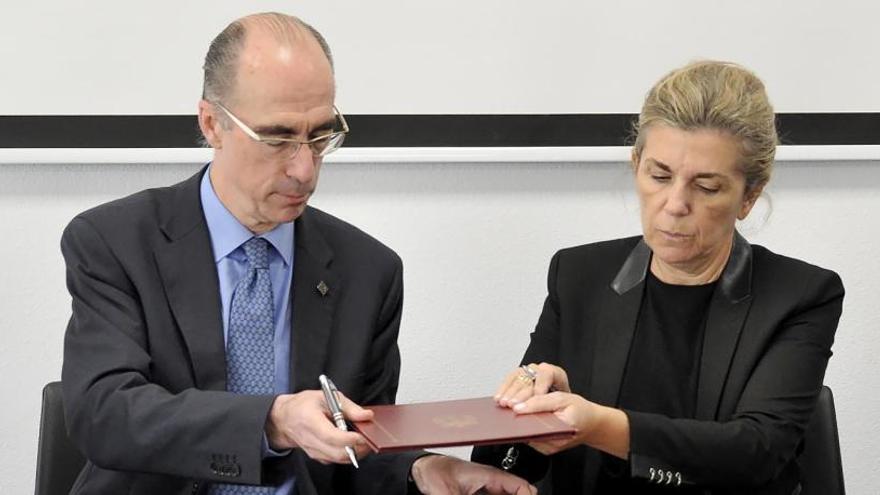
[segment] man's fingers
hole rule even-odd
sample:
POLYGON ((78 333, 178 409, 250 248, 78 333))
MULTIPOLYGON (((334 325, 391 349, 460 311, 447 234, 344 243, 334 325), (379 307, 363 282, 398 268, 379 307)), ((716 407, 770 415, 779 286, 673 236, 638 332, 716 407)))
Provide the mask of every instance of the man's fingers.
MULTIPOLYGON (((363 436, 356 432, 340 430, 328 415, 329 410, 321 391, 305 391, 291 396, 278 397, 273 405, 271 425, 267 425, 267 433, 272 432, 274 437, 282 436, 290 440, 275 445, 288 445, 299 448, 311 458, 323 463, 351 463, 344 447, 349 446, 353 448, 356 456, 366 456, 369 446, 363 436), (276 433, 275 429, 283 430, 276 433)), ((368 420, 372 418, 373 412, 362 408, 340 394, 340 399, 344 412, 350 419, 361 420, 368 420)))
POLYGON ((536 487, 530 484, 525 485, 520 487, 516 494, 517 495, 537 495, 538 491, 536 487))
POLYGON ((356 449, 368 447, 366 440, 360 433, 353 431, 345 431, 338 429, 330 420, 325 419, 315 423, 311 429, 312 437, 315 443, 326 445, 331 450, 337 450, 342 447, 350 446, 356 449))
POLYGON ((364 444, 353 445, 352 447, 354 448, 356 456, 359 459, 363 458, 373 453, 372 449, 367 442, 362 443, 364 444))
POLYGON ((326 462, 338 464, 352 464, 345 449, 346 445, 354 448, 356 457, 360 458, 366 455, 369 448, 366 444, 360 444, 356 441, 344 440, 340 443, 335 439, 329 442, 324 439, 315 438, 315 442, 302 447, 311 458, 322 462, 326 462))
POLYGON ((524 480, 508 473, 498 470, 494 470, 489 474, 490 478, 485 482, 484 489, 491 494, 518 495, 530 495, 536 493, 536 488, 524 480))
POLYGON ((373 412, 370 410, 362 408, 361 406, 347 398, 347 397, 339 391, 338 395, 340 399, 340 404, 345 418, 351 421, 368 421, 373 419, 373 412))

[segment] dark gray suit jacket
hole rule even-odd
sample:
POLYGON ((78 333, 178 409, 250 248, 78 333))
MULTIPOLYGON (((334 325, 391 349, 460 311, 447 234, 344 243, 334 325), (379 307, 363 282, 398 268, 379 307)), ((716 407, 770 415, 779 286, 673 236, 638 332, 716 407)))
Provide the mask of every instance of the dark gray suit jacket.
MULTIPOLYGON (((210 482, 274 483, 293 472, 297 478, 298 494, 406 492, 409 468, 416 455, 369 456, 358 471, 348 466, 323 466, 296 450, 286 458, 261 459, 261 439, 273 397, 236 395, 225 392, 226 366, 218 281, 209 234, 200 203, 199 185, 203 171, 172 187, 147 190, 94 208, 75 217, 65 230, 60 244, 67 266, 67 281, 72 300, 72 313, 65 339, 62 377, 66 419, 71 438, 89 460, 71 492, 78 494, 186 494, 203 492, 210 482)), ((317 376, 326 372, 352 400, 365 405, 394 403, 400 365, 397 341, 402 305, 402 263, 394 252, 355 227, 311 207, 295 222, 295 261, 292 293, 291 382, 294 391, 319 388, 317 376), (324 296, 316 287, 322 280, 330 288, 324 296)))
MULTIPOLYGON (((842 306, 844 289, 836 273, 751 245, 736 233, 733 250, 710 303, 701 358, 695 419, 673 419, 658 415, 627 410, 631 429, 630 476, 650 478, 651 470, 672 474, 672 482, 701 487, 709 493, 790 494, 798 485, 799 475, 794 459, 820 390, 842 306)), ((548 297, 522 362, 550 362, 567 369, 572 391, 602 405, 616 406, 642 298, 651 252, 640 236, 563 249, 552 258, 548 279, 548 297)), ((554 494, 591 494, 601 465, 599 451, 580 446, 547 458, 522 445, 514 472, 535 481, 549 470, 554 494)), ((474 449, 473 460, 499 465, 507 450, 505 446, 474 449)))

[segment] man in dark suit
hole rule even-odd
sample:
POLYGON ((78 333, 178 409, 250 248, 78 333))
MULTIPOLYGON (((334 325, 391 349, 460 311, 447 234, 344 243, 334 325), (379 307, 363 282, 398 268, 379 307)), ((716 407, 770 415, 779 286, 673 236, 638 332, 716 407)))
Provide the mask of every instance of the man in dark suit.
POLYGON ((363 457, 369 448, 361 435, 336 429, 330 419, 316 378, 323 372, 332 377, 344 395, 341 403, 349 420, 368 420, 372 414, 356 405, 394 403, 400 363, 397 341, 402 302, 402 265, 397 254, 355 227, 306 205, 316 185, 323 156, 337 149, 349 127, 334 105, 335 88, 330 51, 320 34, 297 18, 278 14, 259 14, 234 21, 213 41, 206 58, 204 94, 199 104, 199 125, 207 143, 214 149, 214 160, 192 178, 174 186, 144 191, 81 213, 69 225, 61 238, 74 310, 67 331, 62 379, 67 423, 73 441, 89 459, 71 493, 210 493, 403 493, 414 487, 433 493, 471 492, 483 487, 497 493, 530 493, 535 489, 512 475, 452 458, 414 453, 365 457, 358 470, 348 464, 347 446, 363 457))

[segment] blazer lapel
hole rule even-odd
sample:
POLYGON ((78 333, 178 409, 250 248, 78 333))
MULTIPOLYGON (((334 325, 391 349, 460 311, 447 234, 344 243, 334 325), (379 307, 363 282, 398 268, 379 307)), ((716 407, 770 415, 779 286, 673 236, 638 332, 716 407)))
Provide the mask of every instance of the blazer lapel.
POLYGON ((321 234, 319 228, 312 218, 311 207, 307 209, 296 222, 293 284, 291 305, 293 316, 290 354, 292 358, 290 382, 294 392, 319 388, 318 375, 323 373, 333 319, 333 308, 340 297, 343 289, 330 267, 333 256, 332 250, 321 234))
POLYGON ((598 403, 613 406, 617 404, 622 379, 637 322, 638 315, 643 295, 644 282, 651 254, 650 250, 642 239, 633 249, 616 276, 606 294, 601 316, 596 320, 601 324, 596 330, 596 341, 594 347, 590 398, 598 403))
POLYGON ((736 232, 730 257, 711 301, 706 324, 701 360, 695 419, 706 420, 715 419, 719 402, 735 350, 752 300, 750 292, 751 288, 752 256, 751 245, 736 232))
POLYGON ((172 187, 172 200, 160 204, 160 226, 168 242, 156 248, 154 254, 173 315, 179 327, 191 359, 197 388, 211 390, 226 390, 226 366, 219 293, 219 283, 213 258, 209 232, 202 212, 199 192, 200 180, 206 169, 202 171, 178 186, 172 187))

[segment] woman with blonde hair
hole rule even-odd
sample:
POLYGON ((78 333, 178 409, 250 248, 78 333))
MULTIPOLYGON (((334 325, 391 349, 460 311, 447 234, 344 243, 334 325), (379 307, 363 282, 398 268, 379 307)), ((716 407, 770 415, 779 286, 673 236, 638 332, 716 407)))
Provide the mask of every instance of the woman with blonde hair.
POLYGON ((496 402, 521 414, 552 410, 578 431, 572 440, 476 448, 473 460, 503 467, 532 481, 545 477, 554 494, 585 493, 743 493, 790 494, 799 492, 799 473, 795 459, 821 387, 844 297, 843 285, 835 273, 749 243, 736 231, 736 222, 747 217, 771 175, 777 141, 774 113, 761 81, 751 72, 733 63, 700 61, 670 72, 649 91, 639 116, 631 161, 641 210, 642 235, 569 248, 557 252, 550 263, 547 299, 520 368, 513 370, 497 389, 496 402))

